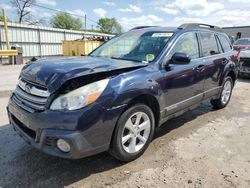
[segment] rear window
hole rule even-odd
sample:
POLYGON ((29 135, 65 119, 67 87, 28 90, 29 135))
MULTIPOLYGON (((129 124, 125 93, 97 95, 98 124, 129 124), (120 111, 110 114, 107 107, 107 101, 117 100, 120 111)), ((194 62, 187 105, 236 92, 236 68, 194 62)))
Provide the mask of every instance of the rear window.
POLYGON ((229 41, 225 36, 219 35, 218 36, 218 37, 222 46, 223 49, 225 53, 226 52, 227 52, 231 50, 232 48, 232 47, 229 41))
POLYGON ((218 54, 219 52, 219 51, 216 39, 214 34, 213 33, 205 32, 201 32, 200 35, 201 44, 202 48, 203 57, 214 55, 218 54))

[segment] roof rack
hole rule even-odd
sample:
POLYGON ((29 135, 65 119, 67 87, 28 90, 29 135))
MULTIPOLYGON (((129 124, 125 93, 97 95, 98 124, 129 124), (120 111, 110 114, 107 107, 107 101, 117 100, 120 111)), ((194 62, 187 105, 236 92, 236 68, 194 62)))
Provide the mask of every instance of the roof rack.
POLYGON ((130 30, 130 31, 140 29, 154 27, 159 27, 157 26, 138 26, 136 27, 135 27, 131 29, 130 30))
POLYGON ((219 31, 221 32, 222 30, 222 28, 212 25, 199 23, 186 23, 181 25, 177 28, 180 29, 195 28, 203 28, 212 30, 219 31))

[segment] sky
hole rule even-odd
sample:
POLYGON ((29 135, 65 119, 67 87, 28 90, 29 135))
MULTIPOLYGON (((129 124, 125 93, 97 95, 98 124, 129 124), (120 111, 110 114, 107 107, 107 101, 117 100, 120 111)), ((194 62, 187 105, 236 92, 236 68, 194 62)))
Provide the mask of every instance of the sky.
MULTIPOLYGON (((190 22, 196 22, 216 25, 221 27, 232 26, 241 26, 250 25, 250 0, 173 0, 102 0, 36 0, 36 3, 43 6, 77 15, 84 21, 84 15, 87 15, 87 29, 95 28, 99 18, 106 17, 110 18, 115 17, 122 27, 124 31, 128 30, 133 27, 141 25, 177 26, 183 23, 190 22)), ((31 9, 33 17, 45 19, 49 24, 49 19, 57 12, 33 6, 31 9)), ((15 11, 11 5, 9 0, 0 0, 0 8, 5 8, 8 13, 8 17, 12 20, 17 19, 15 11)))

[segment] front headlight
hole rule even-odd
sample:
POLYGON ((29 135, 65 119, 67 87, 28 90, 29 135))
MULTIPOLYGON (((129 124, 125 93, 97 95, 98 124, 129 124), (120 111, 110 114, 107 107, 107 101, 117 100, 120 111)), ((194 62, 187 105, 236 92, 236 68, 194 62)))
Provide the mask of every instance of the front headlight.
POLYGON ((109 79, 104 79, 84 86, 70 92, 64 95, 62 95, 55 99, 52 103, 50 107, 50 109, 55 110, 61 110, 65 109, 70 110, 76 110, 81 108, 92 103, 98 99, 98 98, 102 93, 106 87, 109 81, 109 79))

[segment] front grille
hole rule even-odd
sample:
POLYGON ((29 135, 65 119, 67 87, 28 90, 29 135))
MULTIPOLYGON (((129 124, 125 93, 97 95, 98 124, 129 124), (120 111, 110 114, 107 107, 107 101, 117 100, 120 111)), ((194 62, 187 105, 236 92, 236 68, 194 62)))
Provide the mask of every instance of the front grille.
POLYGON ((30 129, 24 125, 23 124, 23 123, 18 120, 15 116, 11 115, 11 119, 14 121, 15 125, 16 125, 24 132, 29 136, 34 139, 36 138, 36 132, 31 129, 30 129))
POLYGON ((16 88, 12 97, 12 100, 19 106, 25 110, 29 112, 33 112, 46 110, 45 109, 45 105, 50 94, 47 89, 37 85, 30 82, 28 82, 22 79, 20 79, 17 87, 16 88))
POLYGON ((48 146, 53 146, 57 143, 56 142, 57 139, 53 137, 46 137, 44 140, 44 144, 48 146))

